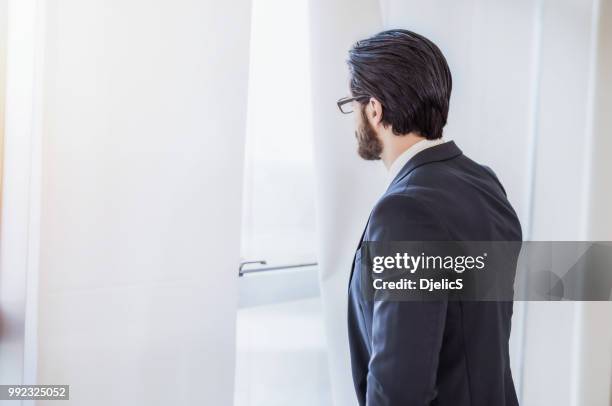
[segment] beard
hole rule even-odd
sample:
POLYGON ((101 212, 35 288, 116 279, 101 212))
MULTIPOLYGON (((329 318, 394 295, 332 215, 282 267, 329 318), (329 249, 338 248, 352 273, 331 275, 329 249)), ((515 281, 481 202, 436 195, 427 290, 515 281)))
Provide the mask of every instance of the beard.
POLYGON ((358 155, 365 160, 379 160, 383 149, 382 143, 380 142, 374 129, 369 122, 365 113, 365 109, 361 109, 361 123, 355 132, 355 136, 358 142, 358 155))

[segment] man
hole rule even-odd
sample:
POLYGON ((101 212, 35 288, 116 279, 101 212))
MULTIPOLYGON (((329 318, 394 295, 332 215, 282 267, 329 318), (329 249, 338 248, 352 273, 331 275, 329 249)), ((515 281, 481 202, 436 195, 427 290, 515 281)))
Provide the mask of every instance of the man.
MULTIPOLYGON (((359 245, 364 241, 522 241, 521 228, 515 212, 508 201, 503 187, 492 171, 466 157, 454 142, 442 139, 448 113, 451 90, 451 75, 445 58, 436 45, 422 36, 406 30, 389 30, 356 43, 349 53, 351 97, 339 100, 338 105, 344 113, 355 112, 359 155, 366 160, 382 160, 389 171, 390 185, 373 209, 359 245)), ((418 301, 372 301, 364 297, 360 272, 354 269, 350 279, 348 321, 353 378, 360 406, 420 406, 424 405, 451 406, 512 406, 518 404, 510 368, 508 344, 513 302, 457 301, 446 300, 418 301)), ((353 268, 360 264, 360 251, 358 247, 353 268)))

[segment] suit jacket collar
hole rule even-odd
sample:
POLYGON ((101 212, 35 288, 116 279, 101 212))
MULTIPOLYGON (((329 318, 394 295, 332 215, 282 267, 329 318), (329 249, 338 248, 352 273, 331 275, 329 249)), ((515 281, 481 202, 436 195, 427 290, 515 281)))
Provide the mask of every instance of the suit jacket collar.
MULTIPOLYGON (((404 178, 417 167, 433 162, 444 161, 458 156, 462 154, 462 152, 457 146, 454 141, 448 141, 442 144, 430 147, 420 152, 410 159, 404 166, 388 187, 387 192, 396 184, 404 178)), ((361 236, 357 247, 357 251, 361 248, 366 231, 368 227, 371 216, 371 212, 361 236)), ((352 278, 355 265, 356 255, 354 255, 350 273, 349 282, 352 278)), ((349 290, 350 288, 350 281, 349 283, 349 290)))
POLYGON ((418 167, 433 162, 444 161, 453 158, 462 154, 462 152, 454 141, 447 141, 445 143, 428 148, 418 153, 407 162, 390 184, 387 190, 388 190, 404 178, 411 172, 418 167))

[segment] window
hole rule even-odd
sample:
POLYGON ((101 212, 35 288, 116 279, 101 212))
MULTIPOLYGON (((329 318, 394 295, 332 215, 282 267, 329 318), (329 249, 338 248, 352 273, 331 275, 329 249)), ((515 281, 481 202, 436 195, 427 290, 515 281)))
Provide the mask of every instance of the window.
POLYGON ((242 253, 243 261, 265 260, 267 264, 249 264, 243 269, 257 272, 246 273, 239 283, 240 308, 237 318, 237 334, 235 406, 291 405, 295 406, 332 405, 322 307, 319 292, 315 252, 314 169, 313 161, 310 101, 308 0, 254 0, 252 13, 250 69, 245 172, 242 253))
POLYGON ((246 149, 242 251, 242 260, 266 260, 269 266, 291 265, 315 262, 315 249, 314 171, 312 157, 312 144, 310 94, 308 24, 307 1, 255 0, 253 6, 251 45, 251 58, 246 149))

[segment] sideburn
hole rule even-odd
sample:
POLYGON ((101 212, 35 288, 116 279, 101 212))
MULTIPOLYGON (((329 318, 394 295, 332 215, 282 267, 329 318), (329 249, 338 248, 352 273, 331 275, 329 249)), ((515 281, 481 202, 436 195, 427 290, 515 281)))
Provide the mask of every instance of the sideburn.
POLYGON ((378 139, 375 131, 367 119, 364 107, 361 110, 361 124, 355 133, 358 143, 358 155, 365 160, 380 160, 383 148, 382 144, 378 139))

